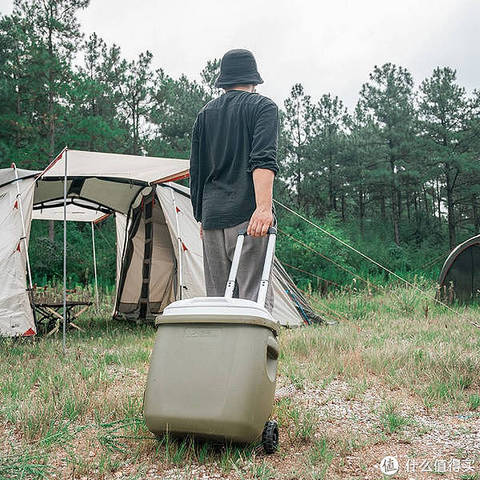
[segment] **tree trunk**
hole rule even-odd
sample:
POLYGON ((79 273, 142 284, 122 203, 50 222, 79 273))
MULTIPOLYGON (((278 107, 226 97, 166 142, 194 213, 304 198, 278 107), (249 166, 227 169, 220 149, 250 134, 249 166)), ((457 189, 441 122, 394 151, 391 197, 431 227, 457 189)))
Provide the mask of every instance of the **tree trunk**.
POLYGON ((471 203, 472 201, 472 213, 474 230, 475 234, 478 234, 480 230, 480 218, 478 209, 477 196, 476 194, 472 194, 471 203))
POLYGON ((297 198, 297 207, 301 208, 301 161, 300 156, 297 151, 297 163, 296 178, 297 198))
POLYGON ((55 239, 55 233, 54 224, 54 220, 50 220, 48 221, 49 233, 49 241, 53 243, 55 239))
POLYGON ((406 196, 406 202, 407 216, 409 223, 411 218, 410 211, 410 196, 407 191, 406 196))
POLYGON ((393 226, 394 242, 398 245, 400 244, 399 233, 399 208, 398 201, 399 197, 396 184, 395 171, 395 167, 393 158, 390 158, 391 176, 391 198, 392 220, 393 226))
POLYGON ((398 221, 400 222, 402 215, 402 193, 400 189, 400 188, 397 187, 397 199, 398 217, 398 221))
POLYGON ((452 178, 452 173, 449 165, 445 164, 446 187, 447 201, 448 224, 449 238, 449 243, 451 251, 456 245, 456 231, 455 208, 453 194, 454 185, 454 181, 452 178))
POLYGON ((398 208, 396 204, 395 195, 392 195, 392 218, 393 224, 394 242, 398 245, 400 244, 399 235, 399 229, 398 212, 398 208))
MULTIPOLYGON (((428 217, 430 215, 429 211, 429 207, 428 200, 427 190, 424 185, 422 188, 423 192, 424 203, 425 207, 425 212, 428 217)), ((432 215, 435 216, 435 206, 433 202, 434 197, 432 194, 432 207, 433 207, 432 211, 432 215)), ((433 191, 433 186, 432 189, 433 191)))
MULTIPOLYGON (((17 118, 19 119, 22 115, 21 93, 19 77, 15 76, 16 84, 16 110, 17 118)), ((20 147, 21 139, 20 132, 20 128, 17 127, 15 130, 15 144, 17 149, 21 148, 20 147)))
POLYGON ((438 179, 437 180, 436 182, 437 186, 437 202, 438 218, 438 222, 439 228, 441 231, 442 224, 441 219, 442 221, 441 212, 441 192, 440 183, 438 179))
POLYGON ((328 166, 328 180, 329 198, 329 202, 330 210, 332 210, 336 211, 337 209, 336 200, 336 196, 334 191, 332 167, 331 162, 328 166))
POLYGON ((362 240, 364 237, 364 220, 365 214, 364 195, 363 191, 360 187, 358 195, 359 210, 360 224, 360 229, 362 240))

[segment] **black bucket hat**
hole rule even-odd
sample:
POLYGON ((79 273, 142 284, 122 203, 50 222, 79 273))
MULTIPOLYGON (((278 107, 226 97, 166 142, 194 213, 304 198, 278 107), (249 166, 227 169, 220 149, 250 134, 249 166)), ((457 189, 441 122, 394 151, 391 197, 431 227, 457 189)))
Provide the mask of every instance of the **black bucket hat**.
POLYGON ((263 80, 258 72, 256 62, 251 51, 244 49, 234 49, 225 53, 221 61, 220 70, 220 74, 216 80, 215 87, 220 88, 236 85, 249 84, 262 84, 263 80))

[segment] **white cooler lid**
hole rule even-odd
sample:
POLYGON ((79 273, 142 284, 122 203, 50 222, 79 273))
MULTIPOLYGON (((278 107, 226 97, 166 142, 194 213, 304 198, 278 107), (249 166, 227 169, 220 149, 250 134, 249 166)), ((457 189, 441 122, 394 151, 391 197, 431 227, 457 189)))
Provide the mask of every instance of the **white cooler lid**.
POLYGON ((156 318, 156 324, 189 323, 225 323, 246 324, 262 326, 266 327, 278 334, 279 330, 279 324, 275 322, 270 313, 262 306, 257 303, 250 300, 220 297, 199 297, 190 299, 180 300, 172 303, 165 308, 163 314, 156 318))

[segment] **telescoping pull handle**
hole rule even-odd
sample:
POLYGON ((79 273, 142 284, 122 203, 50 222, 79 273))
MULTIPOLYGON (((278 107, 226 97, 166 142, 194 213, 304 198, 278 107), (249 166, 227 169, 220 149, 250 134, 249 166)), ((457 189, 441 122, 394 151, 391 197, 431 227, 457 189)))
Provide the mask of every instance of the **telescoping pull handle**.
MULTIPOLYGON (((266 233, 269 237, 268 241, 266 254, 257 301, 258 304, 265 306, 267 291, 269 283, 270 272, 272 267, 274 255, 276 237, 277 231, 275 227, 270 227, 266 233)), ((232 264, 226 287, 225 294, 225 298, 232 298, 234 290, 236 278, 244 241, 247 231, 245 229, 239 232, 232 262, 232 264)))

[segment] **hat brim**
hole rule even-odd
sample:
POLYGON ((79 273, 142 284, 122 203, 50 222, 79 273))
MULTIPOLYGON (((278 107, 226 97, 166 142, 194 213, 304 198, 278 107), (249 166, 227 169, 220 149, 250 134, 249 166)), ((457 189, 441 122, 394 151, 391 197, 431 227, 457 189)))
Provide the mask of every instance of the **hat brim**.
POLYGON ((232 78, 226 78, 221 73, 217 78, 215 82, 215 87, 220 88, 232 86, 237 85, 246 85, 251 84, 255 85, 264 83, 263 79, 258 74, 253 76, 232 78))

